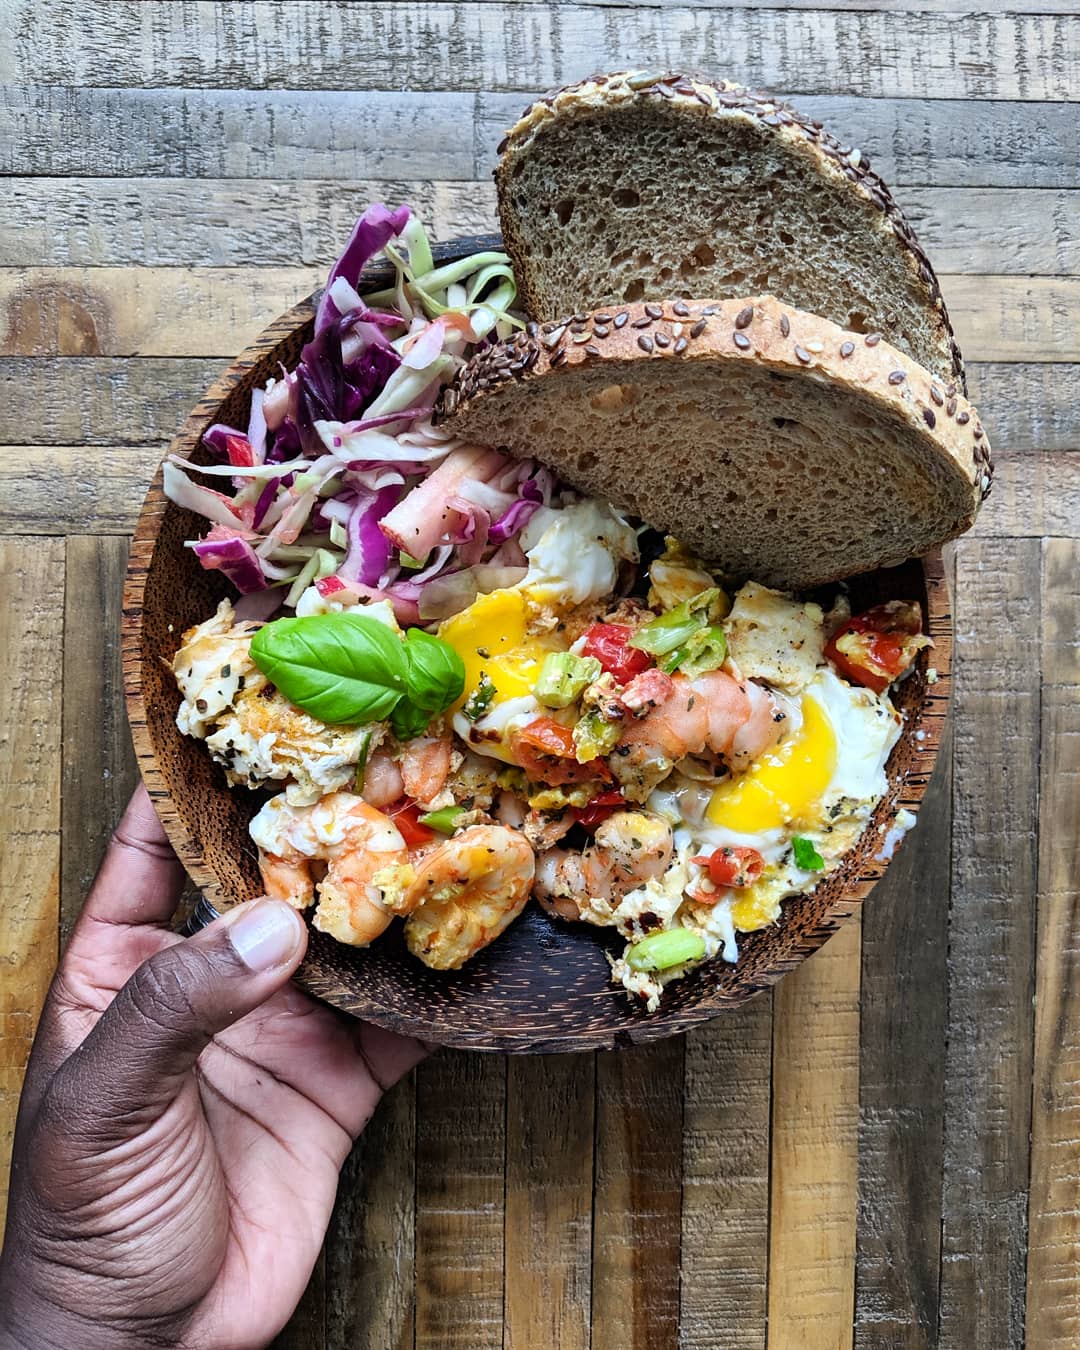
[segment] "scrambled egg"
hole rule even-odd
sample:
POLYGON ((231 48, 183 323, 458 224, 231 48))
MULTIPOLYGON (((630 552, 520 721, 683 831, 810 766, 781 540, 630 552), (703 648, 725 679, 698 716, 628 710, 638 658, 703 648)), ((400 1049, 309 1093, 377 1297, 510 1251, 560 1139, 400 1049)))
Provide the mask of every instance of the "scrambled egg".
POLYGON ((235 624, 231 602, 223 600, 213 618, 185 632, 172 666, 182 697, 175 722, 182 733, 204 740, 214 759, 224 766, 229 784, 255 788, 271 781, 285 781, 285 796, 291 805, 311 805, 326 794, 351 786, 364 747, 373 748, 382 728, 336 727, 320 722, 292 705, 270 684, 250 659, 250 639, 257 624, 235 624))

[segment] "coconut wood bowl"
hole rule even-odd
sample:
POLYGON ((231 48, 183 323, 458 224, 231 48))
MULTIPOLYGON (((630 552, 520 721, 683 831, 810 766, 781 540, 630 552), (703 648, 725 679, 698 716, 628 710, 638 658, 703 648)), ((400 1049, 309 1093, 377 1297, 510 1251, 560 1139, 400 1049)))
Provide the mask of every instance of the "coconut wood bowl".
MULTIPOLYGON (((307 956, 295 978, 308 992, 354 1016, 443 1045, 503 1052, 553 1052, 619 1047, 668 1037, 720 1015, 766 989, 810 955, 855 912, 887 867, 885 840, 901 808, 917 812, 935 762, 947 711, 952 639, 951 616, 941 556, 855 578, 850 585, 854 611, 887 599, 910 596, 921 601, 935 647, 921 653, 915 673, 900 685, 894 700, 906 715, 903 732, 888 761, 889 787, 855 849, 813 893, 785 902, 780 923, 741 938, 738 964, 710 963, 666 990, 660 1010, 650 1015, 611 984, 606 953, 622 947, 617 935, 585 925, 565 926, 532 905, 510 929, 459 973, 432 972, 407 952, 397 923, 368 950, 349 949, 313 929, 307 956)), ((124 594, 122 645, 126 696, 136 755, 149 792, 177 854, 203 894, 195 924, 261 891, 255 851, 246 826, 266 795, 230 788, 202 743, 180 735, 174 721, 180 698, 168 666, 185 629, 207 618, 230 589, 219 573, 204 571, 183 541, 200 534, 206 522, 165 500, 160 467, 139 514, 124 594)), ((169 451, 207 463, 200 436, 214 422, 246 426, 252 388, 296 362, 313 326, 314 299, 301 303, 266 329, 198 402, 169 451)), ((442 261, 500 245, 497 236, 456 240, 435 252, 442 261)), ((389 284, 387 268, 372 267, 363 280, 368 290, 389 284)))

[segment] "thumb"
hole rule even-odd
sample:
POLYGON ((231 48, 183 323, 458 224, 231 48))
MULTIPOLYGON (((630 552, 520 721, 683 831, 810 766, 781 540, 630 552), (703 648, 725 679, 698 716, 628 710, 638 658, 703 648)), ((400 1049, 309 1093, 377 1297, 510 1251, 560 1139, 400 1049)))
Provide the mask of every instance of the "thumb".
POLYGON ((259 898, 237 907, 192 937, 155 954, 134 972, 84 1041, 64 1065, 61 1075, 83 1104, 93 1101, 95 1121, 115 1130, 117 1137, 128 1137, 154 1119, 175 1096, 180 1084, 212 1037, 263 1003, 287 981, 299 964, 307 945, 307 928, 297 911, 281 901, 259 898))

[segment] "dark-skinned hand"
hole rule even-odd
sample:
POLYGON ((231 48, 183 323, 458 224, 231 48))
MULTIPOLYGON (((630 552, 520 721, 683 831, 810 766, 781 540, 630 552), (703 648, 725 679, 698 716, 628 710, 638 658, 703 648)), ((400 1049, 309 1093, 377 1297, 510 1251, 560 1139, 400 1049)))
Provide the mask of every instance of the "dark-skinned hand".
POLYGON ((169 931, 184 876, 143 789, 138 790, 117 830, 46 1000, 26 1077, 14 1143, 8 1223, 0 1266, 0 1346, 53 1350, 162 1346, 235 1348, 265 1346, 286 1322, 306 1286, 328 1225, 340 1168, 383 1093, 426 1053, 420 1044, 341 1017, 288 984, 307 947, 306 925, 287 904, 253 899, 188 940, 169 931))

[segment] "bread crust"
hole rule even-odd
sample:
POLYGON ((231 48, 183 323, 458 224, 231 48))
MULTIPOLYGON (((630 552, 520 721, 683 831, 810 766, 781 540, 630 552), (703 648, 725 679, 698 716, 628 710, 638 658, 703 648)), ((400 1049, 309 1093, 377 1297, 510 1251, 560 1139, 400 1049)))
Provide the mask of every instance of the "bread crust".
MULTIPOLYGON (((466 438, 485 440, 483 422, 488 396, 511 381, 526 385, 539 380, 557 380, 584 366, 620 366, 619 376, 633 378, 625 363, 664 361, 670 363, 735 362, 827 384, 905 425, 917 436, 930 457, 940 457, 968 489, 949 538, 964 532, 973 524, 981 501, 988 495, 994 475, 989 442, 976 411, 960 391, 958 382, 945 383, 875 334, 850 333, 828 320, 784 305, 770 295, 730 300, 643 302, 611 307, 541 324, 530 322, 525 330, 474 355, 442 394, 434 418, 466 438)), ((617 481, 620 461, 613 455, 610 470, 617 481)), ((613 480, 611 497, 618 498, 618 482, 613 480)), ((823 575, 821 581, 840 579, 823 575)))
POLYGON ((925 290, 927 307, 934 313, 942 354, 962 392, 967 393, 964 366, 937 278, 912 228, 881 178, 870 169, 869 160, 856 148, 841 144, 817 122, 764 92, 752 90, 726 80, 711 80, 677 71, 657 72, 633 70, 594 75, 544 95, 529 106, 498 146, 499 161, 495 169, 499 217, 506 250, 512 260, 523 303, 531 314, 541 313, 540 299, 534 288, 527 241, 522 234, 512 202, 511 183, 517 158, 526 153, 536 134, 555 118, 571 119, 641 99, 660 99, 689 116, 748 118, 769 129, 795 153, 811 158, 817 172, 827 178, 843 180, 860 201, 878 212, 881 231, 897 239, 914 284, 925 290))

